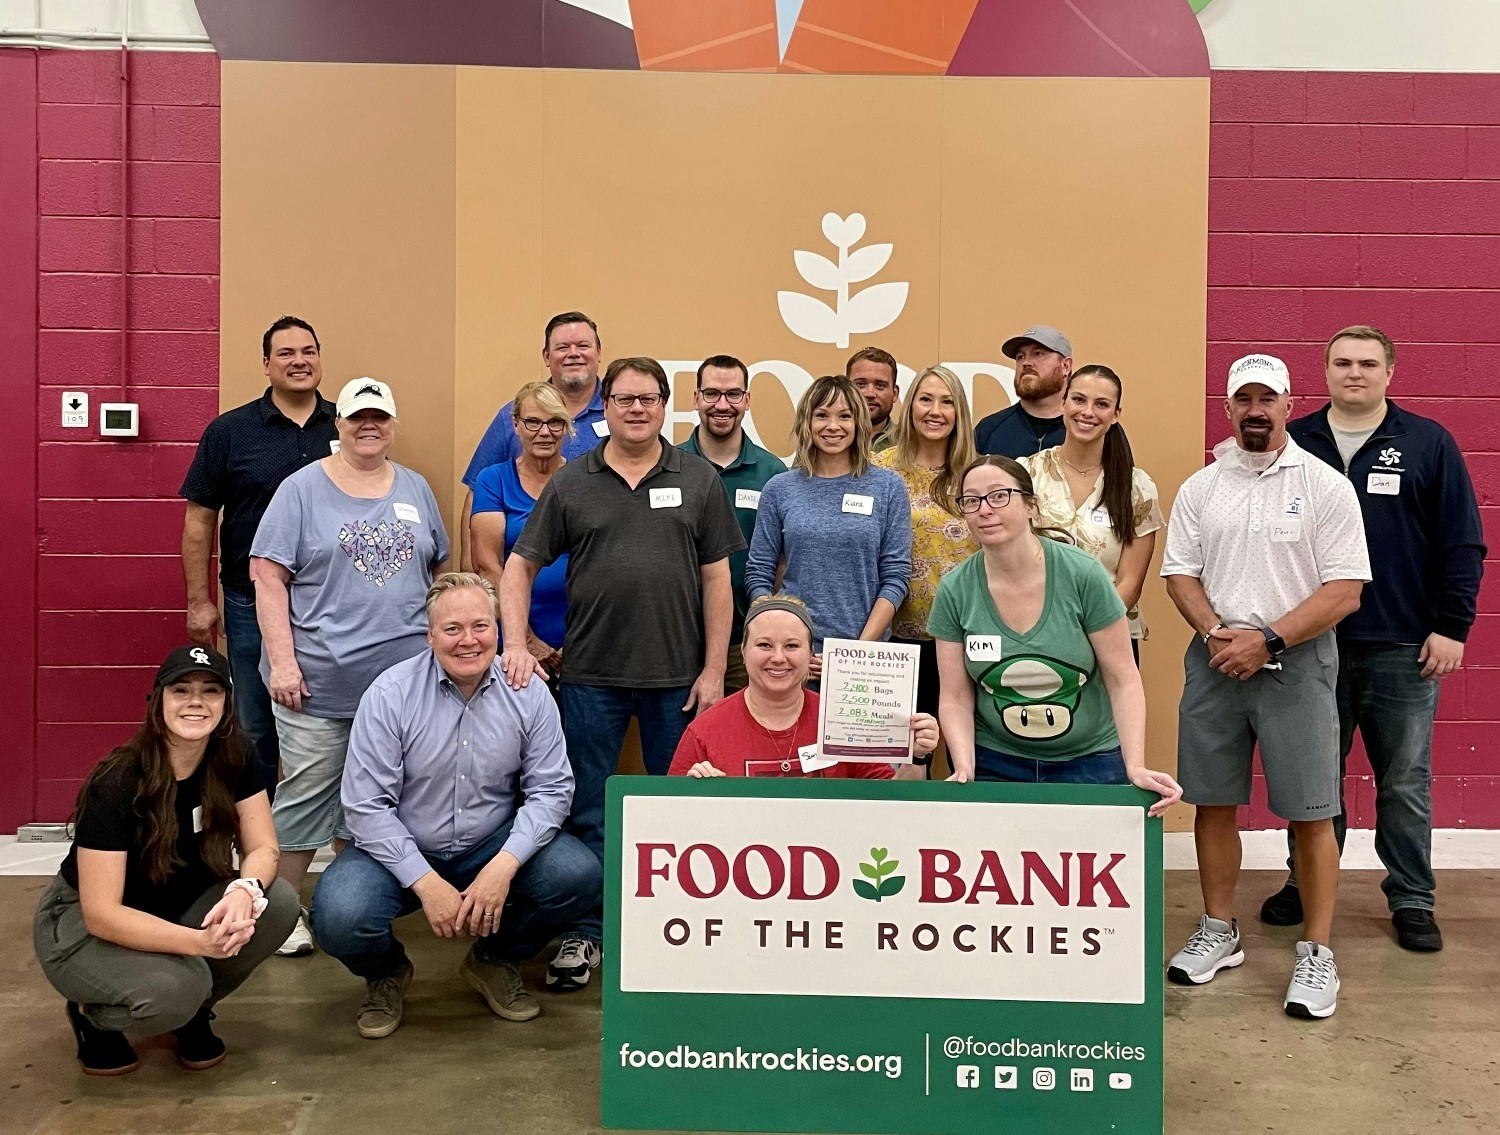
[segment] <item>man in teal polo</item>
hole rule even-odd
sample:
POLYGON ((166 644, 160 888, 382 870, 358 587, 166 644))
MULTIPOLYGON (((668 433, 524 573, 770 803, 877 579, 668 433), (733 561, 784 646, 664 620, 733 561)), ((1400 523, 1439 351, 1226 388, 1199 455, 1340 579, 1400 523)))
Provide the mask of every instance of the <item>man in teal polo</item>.
MULTIPOLYGON (((754 530, 761 490, 772 476, 786 471, 785 463, 747 437, 741 423, 750 406, 747 366, 731 355, 715 355, 705 360, 697 369, 693 404, 701 423, 680 449, 703 457, 716 467, 748 547, 754 530)), ((726 694, 746 687, 747 679, 740 647, 747 601, 744 579, 747 551, 736 552, 730 556, 734 612, 724 686, 726 694)))

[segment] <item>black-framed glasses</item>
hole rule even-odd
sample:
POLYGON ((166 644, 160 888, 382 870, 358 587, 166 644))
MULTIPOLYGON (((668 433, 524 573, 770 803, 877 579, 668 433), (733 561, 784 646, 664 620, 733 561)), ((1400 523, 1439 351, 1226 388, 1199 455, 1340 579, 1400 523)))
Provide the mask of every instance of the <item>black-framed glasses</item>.
POLYGON ((702 400, 710 405, 717 404, 722 399, 730 405, 739 405, 744 399, 748 391, 741 389, 725 390, 701 389, 697 391, 702 400))
POLYGON ((644 408, 653 408, 663 403, 663 396, 658 393, 649 393, 647 394, 610 394, 609 399, 618 409, 629 409, 636 401, 644 408))
POLYGON ((567 419, 560 418, 542 419, 530 417, 524 417, 519 420, 523 429, 532 434, 538 433, 544 429, 551 433, 558 434, 563 433, 567 427, 567 419))
POLYGON ((970 515, 977 512, 981 503, 988 503, 992 510, 999 510, 1009 506, 1013 495, 1025 495, 1020 489, 1007 487, 994 490, 982 496, 972 495, 959 496, 955 502, 961 515, 970 515))

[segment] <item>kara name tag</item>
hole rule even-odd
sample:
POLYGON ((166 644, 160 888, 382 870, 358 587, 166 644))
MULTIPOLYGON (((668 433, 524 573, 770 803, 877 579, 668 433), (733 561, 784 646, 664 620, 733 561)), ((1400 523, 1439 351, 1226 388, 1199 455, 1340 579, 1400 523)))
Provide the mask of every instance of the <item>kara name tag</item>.
POLYGON ((734 502, 735 507, 753 510, 758 510, 761 495, 761 491, 741 488, 736 490, 734 502))
POLYGON ((1002 640, 1001 636, 993 635, 968 635, 965 641, 966 656, 972 661, 981 662, 995 662, 1001 660, 1002 640))
POLYGON ((420 522, 418 510, 412 505, 398 502, 393 505, 393 509, 397 518, 404 521, 415 524, 420 522))
POLYGON ((609 437, 609 427, 607 422, 603 420, 592 422, 592 428, 597 437, 609 437))
POLYGON ((868 495, 852 494, 843 494, 842 512, 869 516, 873 514, 873 497, 868 495))
POLYGON ((682 502, 682 496, 680 488, 649 489, 650 508, 655 509, 680 507, 682 502))
POLYGON ((1367 493, 1371 495, 1399 495, 1401 480, 1400 474, 1394 473, 1372 473, 1367 476, 1367 493))

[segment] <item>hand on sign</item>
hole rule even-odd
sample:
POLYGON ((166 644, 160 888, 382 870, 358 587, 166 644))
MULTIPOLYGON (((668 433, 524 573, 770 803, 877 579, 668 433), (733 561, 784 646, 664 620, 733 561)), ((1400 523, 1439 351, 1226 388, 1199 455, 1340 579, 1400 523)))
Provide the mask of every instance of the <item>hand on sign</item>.
POLYGON ((820 653, 812 655, 809 666, 809 681, 820 681, 823 665, 823 655, 820 653))
POLYGON ((1183 790, 1173 777, 1166 773, 1144 768, 1138 768, 1128 771, 1129 781, 1136 787, 1159 794, 1161 798, 1149 808, 1148 814, 1154 817, 1163 815, 1169 808, 1181 798, 1183 790))
POLYGON ((686 776, 700 779, 726 776, 726 773, 708 761, 702 761, 691 766, 687 771, 686 776))
POLYGON ((940 734, 938 722, 931 714, 917 713, 910 718, 909 724, 913 732, 914 751, 916 755, 926 755, 935 751, 940 741, 940 734))

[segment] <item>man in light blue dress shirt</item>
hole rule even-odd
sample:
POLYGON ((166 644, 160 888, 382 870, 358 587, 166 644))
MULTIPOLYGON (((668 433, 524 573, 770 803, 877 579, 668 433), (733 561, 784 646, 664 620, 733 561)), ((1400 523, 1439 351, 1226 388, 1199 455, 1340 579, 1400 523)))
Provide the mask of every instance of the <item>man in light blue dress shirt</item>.
POLYGON ((363 696, 353 723, 342 784, 342 802, 352 841, 323 874, 314 897, 312 920, 318 943, 369 986, 356 1023, 361 1036, 376 1040, 397 1030, 414 967, 390 927, 395 919, 422 909, 436 936, 476 938, 459 971, 499 1017, 529 1021, 542 1011, 523 985, 517 964, 539 953, 564 929, 598 903, 603 879, 598 857, 559 827, 571 808, 573 782, 556 705, 541 682, 513 691, 496 664, 498 637, 495 591, 488 581, 472 573, 445 573, 435 581, 426 599, 429 650, 383 672, 363 696))

